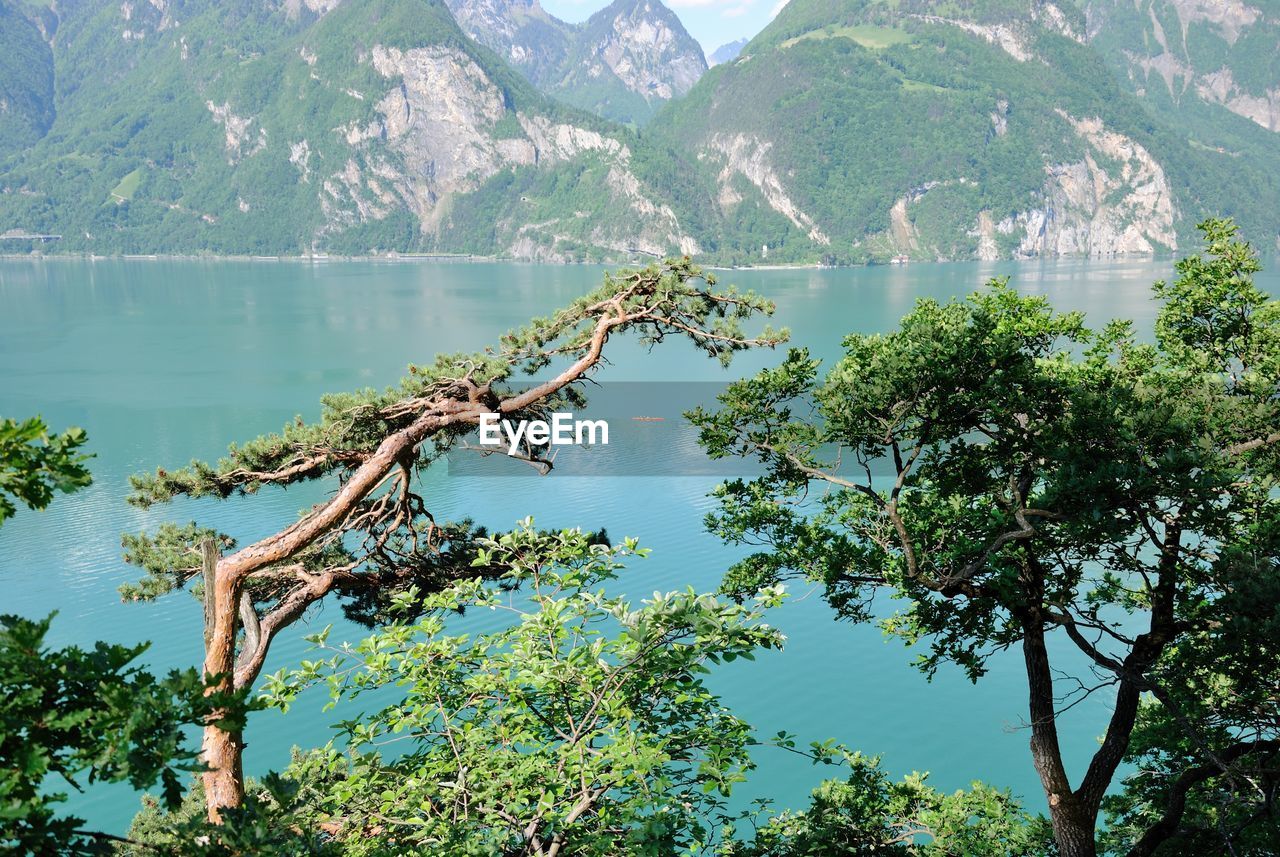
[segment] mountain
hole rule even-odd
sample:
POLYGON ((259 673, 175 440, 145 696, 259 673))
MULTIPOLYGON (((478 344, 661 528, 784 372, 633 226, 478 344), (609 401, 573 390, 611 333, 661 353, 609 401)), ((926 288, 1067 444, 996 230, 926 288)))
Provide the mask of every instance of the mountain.
POLYGON ((748 39, 744 38, 724 44, 719 47, 708 56, 708 65, 713 66, 731 61, 737 57, 748 42, 748 39))
POLYGON ((0 159, 35 142, 47 132, 53 120, 53 57, 43 28, 52 25, 51 16, 47 14, 30 14, 10 0, 0 0, 0 159))
POLYGON ((708 68, 701 47, 686 31, 676 15, 658 0, 616 0, 612 4, 591 16, 584 25, 566 66, 564 75, 551 91, 561 99, 609 118, 624 122, 644 122, 666 102, 687 93, 708 68))
POLYGON ((1151 102, 1155 108, 1215 121, 1225 120, 1224 111, 1251 121, 1267 131, 1280 132, 1280 5, 1267 2, 1252 6, 1238 0, 1216 2, 1193 0, 1095 0, 1086 6, 1086 27, 1091 43, 1101 48, 1133 92, 1151 102), (1206 105, 1222 110, 1205 110, 1206 105))
POLYGON ((580 30, 546 13, 537 0, 447 0, 447 4, 461 28, 474 39, 497 53, 540 88, 552 87, 563 76, 565 65, 580 30))
POLYGON ((0 232, 63 234, 59 250, 99 253, 197 252, 267 254, 309 252, 453 251, 560 260, 698 251, 663 197, 632 169, 635 135, 589 114, 552 102, 460 30, 446 7, 436 0, 287 0, 279 5, 258 0, 58 3, 56 38, 41 43, 54 59, 55 114, 45 132, 34 118, 21 127, 40 139, 0 164, 0 232))
POLYGON ((707 70, 674 16, 654 0, 620 0, 578 27, 561 26, 532 0, 488 0, 455 12, 470 28, 520 19, 520 27, 480 45, 439 0, 0 0, 0 247, 2 251, 249 254, 447 252, 542 260, 620 261, 683 252, 717 264, 1032 257, 1167 252, 1184 248, 1199 218, 1231 214, 1256 245, 1270 250, 1280 234, 1280 137, 1268 112, 1280 85, 1274 6, 1226 0, 973 0, 792 0, 736 58, 707 70), (560 100, 632 120, 657 111, 639 130, 560 100), (62 235, 54 244, 32 246, 32 233, 62 235), (540 55, 556 68, 545 75, 531 70, 540 55))
MULTIPOLYGON (((944 6, 923 0, 890 3, 844 0, 792 0, 734 61, 713 67, 685 98, 662 112, 649 131, 701 167, 688 203, 705 230, 697 236, 707 252, 724 261, 877 260, 899 255, 928 259, 1093 255, 1173 251, 1185 242, 1197 220, 1210 213, 1234 214, 1253 241, 1273 247, 1280 229, 1280 135, 1219 108, 1230 120, 1187 125, 1177 113, 1140 92, 1119 64, 1131 61, 1098 16, 1135 4, 1129 0, 1082 8, 1037 0, 956 0, 944 6)), ((1158 7, 1193 6, 1198 0, 1176 0, 1158 7)), ((1276 85, 1275 68, 1257 74, 1276 85)))
POLYGON ((535 0, 449 0, 449 5, 463 30, 505 58, 540 89, 567 103, 623 123, 643 124, 667 101, 685 94, 708 68, 700 46, 685 30, 678 17, 658 0, 617 0, 576 27, 548 15, 535 0))

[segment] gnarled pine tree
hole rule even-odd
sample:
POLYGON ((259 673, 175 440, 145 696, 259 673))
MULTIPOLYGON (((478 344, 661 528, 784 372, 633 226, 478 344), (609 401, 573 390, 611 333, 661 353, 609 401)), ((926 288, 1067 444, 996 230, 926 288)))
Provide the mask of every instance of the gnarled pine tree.
MULTIPOLYGON (((504 336, 498 347, 474 354, 443 355, 428 367, 412 367, 399 388, 325 397, 320 421, 288 425, 283 431, 234 447, 216 466, 196 461, 181 469, 134 477, 131 501, 144 507, 178 497, 246 497, 262 489, 327 478, 337 484, 331 495, 280 531, 219 558, 218 551, 235 543, 196 524, 163 526, 155 535, 125 537, 126 558, 148 571, 141 583, 124 589, 125 597, 152 598, 195 581, 203 583, 206 612, 205 672, 221 690, 247 691, 255 684, 273 639, 315 603, 332 594, 352 598, 349 613, 369 621, 394 594, 412 585, 429 592, 460 576, 473 576, 470 526, 436 523, 416 487, 416 474, 456 447, 486 412, 509 420, 545 419, 549 413, 581 399, 580 383, 601 365, 609 338, 631 332, 650 345, 676 335, 726 364, 735 351, 780 342, 783 335, 767 329, 755 338, 742 333, 741 321, 773 307, 754 295, 714 289, 715 282, 685 259, 605 278, 604 285, 553 315, 504 336), (547 380, 517 385, 513 377, 553 371, 547 380)), ((218 821, 220 808, 240 805, 243 798, 242 735, 213 723, 204 730, 204 783, 211 820, 218 821)), ((544 463, 540 448, 528 447, 529 458, 544 463)))

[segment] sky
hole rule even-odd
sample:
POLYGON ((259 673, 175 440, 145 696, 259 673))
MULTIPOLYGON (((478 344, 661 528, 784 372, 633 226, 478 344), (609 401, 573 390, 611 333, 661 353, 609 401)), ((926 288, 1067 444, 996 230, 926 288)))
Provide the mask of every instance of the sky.
MULTIPOLYGON (((708 54, 723 44, 745 37, 749 38, 760 32, 787 0, 662 0, 666 5, 675 11, 690 34, 697 39, 708 54)), ((608 5, 609 0, 541 0, 542 7, 551 14, 572 23, 582 22, 592 14, 608 5)))

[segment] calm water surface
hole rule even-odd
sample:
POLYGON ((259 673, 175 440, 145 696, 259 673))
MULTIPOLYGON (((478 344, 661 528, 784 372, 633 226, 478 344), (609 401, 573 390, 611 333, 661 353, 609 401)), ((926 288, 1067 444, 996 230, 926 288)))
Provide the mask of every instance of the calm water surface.
MULTIPOLYGON (((124 504, 129 473, 220 456, 228 443, 275 430, 296 415, 315 419, 321 393, 395 383, 407 362, 428 362, 437 352, 479 349, 535 314, 546 313, 598 285, 602 269, 503 264, 279 263, 160 261, 0 261, 0 415, 42 414, 53 426, 81 425, 90 433, 95 485, 40 514, 23 510, 0 530, 0 611, 35 617, 59 610, 52 634, 54 644, 153 641, 146 660, 156 669, 190 666, 202 656, 199 605, 182 592, 152 604, 121 604, 115 589, 135 575, 120 559, 119 534, 197 518, 247 543, 284 525, 318 494, 308 487, 222 504, 186 501, 143 513, 124 504)), ((978 686, 945 669, 931 684, 908 665, 912 654, 875 630, 835 622, 819 596, 802 590, 773 620, 790 637, 786 651, 721 668, 712 681, 731 707, 766 736, 784 728, 804 740, 832 738, 882 757, 894 775, 930 769, 933 783, 952 790, 979 778, 1015 790, 1037 808, 1043 804, 1027 753, 1020 663, 1005 656, 978 686)), ((724 272, 720 281, 759 291, 778 302, 777 323, 791 328, 794 342, 827 359, 837 356, 843 334, 889 330, 918 297, 962 296, 994 275, 1009 275, 1022 292, 1048 295, 1059 309, 1085 309, 1095 325, 1112 316, 1132 317, 1149 330, 1153 314, 1148 285, 1171 274, 1171 261, 1075 262, 724 272)), ((437 518, 469 516, 500 529, 533 512, 542 526, 606 527, 613 536, 636 535, 655 552, 629 569, 620 586, 635 597, 688 585, 711 590, 737 555, 701 529, 714 478, 459 478, 433 472, 424 491, 437 518)), ((778 354, 746 354, 727 371, 674 342, 647 353, 631 342, 614 341, 602 381, 728 380, 776 361, 778 354)), ((288 714, 262 713, 251 719, 247 765, 254 774, 286 765, 291 747, 321 745, 331 734, 318 696, 288 714)), ((797 807, 825 772, 763 748, 743 797, 769 795, 797 807)), ((127 787, 109 787, 73 797, 72 807, 95 825, 122 833, 139 804, 127 787)), ((1106 699, 1096 695, 1067 714, 1061 732, 1078 776, 1108 713, 1106 699)), ((275 642, 268 672, 297 663, 308 647, 299 626, 275 642)), ((331 603, 309 617, 312 629, 338 622, 333 640, 359 637, 331 603)))

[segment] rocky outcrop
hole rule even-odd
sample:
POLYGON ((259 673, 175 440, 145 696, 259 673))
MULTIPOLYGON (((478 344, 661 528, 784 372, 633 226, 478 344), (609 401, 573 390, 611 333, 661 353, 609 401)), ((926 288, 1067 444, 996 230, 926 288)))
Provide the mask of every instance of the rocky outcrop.
POLYGON ((259 125, 256 135, 250 134, 250 129, 254 124, 254 118, 238 116, 232 111, 230 104, 215 105, 213 101, 206 101, 206 107, 212 115, 214 121, 223 127, 225 134, 225 146, 229 163, 234 164, 244 157, 253 156, 267 147, 267 131, 259 125))
POLYGON ((587 74, 597 78, 605 67, 630 91, 649 101, 667 100, 685 94, 706 71, 707 66, 701 50, 684 29, 677 17, 657 0, 619 0, 589 19, 585 28, 584 54, 588 61, 600 64, 595 68, 588 67, 587 74))
POLYGON ((1273 132, 1280 132, 1280 85, 1256 95, 1244 91, 1236 82, 1230 68, 1223 67, 1218 71, 1200 76, 1196 82, 1196 91, 1205 100, 1219 104, 1239 115, 1249 119, 1273 132))
MULTIPOLYGON (((612 199, 598 202, 629 213, 626 232, 614 234, 599 224, 590 230, 591 244, 623 255, 637 250, 659 256, 674 251, 697 253, 697 243, 683 231, 672 209, 651 199, 630 167, 631 152, 623 143, 599 132, 510 108, 502 90, 468 54, 451 46, 437 45, 407 50, 375 45, 368 61, 390 86, 376 103, 377 119, 369 124, 338 129, 353 152, 345 165, 322 182, 322 207, 331 231, 386 217, 402 205, 414 213, 424 234, 438 233, 456 197, 475 191, 501 170, 512 168, 546 168, 583 158, 606 167, 606 186, 612 199), (499 134, 498 123, 507 123, 499 134)), ((582 223, 570 232, 556 232, 562 218, 541 223, 511 225, 516 237, 507 252, 514 257, 549 260, 564 256, 556 247, 582 234, 582 223)), ((309 154, 305 143, 291 150, 291 162, 307 171, 309 154)))
POLYGON ((1033 56, 1026 27, 1019 26, 1016 22, 988 24, 983 24, 963 19, 950 18, 929 14, 913 14, 908 17, 931 24, 953 26, 979 37, 998 47, 1015 59, 1021 62, 1029 61, 1033 56))
POLYGON ((447 4, 461 28, 470 36, 499 54, 538 86, 545 86, 562 75, 576 31, 574 27, 548 14, 537 0, 447 0, 447 4))
POLYGON ((1004 219, 994 227, 998 233, 1019 237, 1015 255, 1021 257, 1076 255, 1098 256, 1133 253, 1144 254, 1177 248, 1176 226, 1177 212, 1164 170, 1142 146, 1122 134, 1111 132, 1096 118, 1078 120, 1062 114, 1088 148, 1082 161, 1048 166, 1043 206, 1004 219))
POLYGON ((760 191, 769 206, 792 222, 795 226, 806 232, 810 240, 822 245, 830 245, 830 239, 817 225, 813 218, 800 209, 788 194, 780 177, 770 164, 769 157, 770 143, 749 135, 739 134, 714 134, 709 140, 703 159, 708 156, 717 157, 724 163, 717 177, 720 187, 720 202, 723 207, 730 207, 740 201, 742 197, 732 188, 732 179, 735 174, 743 176, 760 191))
POLYGON ((303 8, 318 15, 323 15, 342 4, 342 0, 285 0, 283 6, 288 16, 292 19, 297 19, 302 13, 303 8))
MULTIPOLYGON (((1128 137, 1108 130, 1097 118, 1076 119, 1059 112, 1084 146, 1084 156, 1078 161, 1048 165, 1040 204, 996 222, 988 210, 979 211, 970 236, 977 241, 971 252, 977 259, 989 261, 1010 257, 1021 258, 1142 254, 1177 249, 1177 211, 1165 172, 1146 149, 1128 137)), ((942 188, 976 187, 971 179, 927 182, 897 200, 889 211, 889 229, 883 237, 892 253, 943 259, 948 255, 934 243, 946 236, 922 235, 915 223, 913 209, 942 188)))
POLYGON ((1280 80, 1259 81, 1255 73, 1248 74, 1250 85, 1241 85, 1240 63, 1255 66, 1258 51, 1280 51, 1280 40, 1275 37, 1276 20, 1269 21, 1261 8, 1238 0, 1092 0, 1087 9, 1089 39, 1105 44, 1121 27, 1138 31, 1139 39, 1130 35, 1121 41, 1123 60, 1139 95, 1145 95, 1150 87, 1162 87, 1175 104, 1194 98, 1223 107, 1269 130, 1280 132, 1280 80), (1246 44, 1242 39, 1259 27, 1259 37, 1246 44), (1194 51, 1189 44, 1198 42, 1204 46, 1194 51), (1145 51, 1132 47, 1141 42, 1145 51))
POLYGON ((1060 34, 1080 43, 1084 43, 1084 36, 1073 23, 1071 18, 1058 6, 1052 3, 1038 3, 1031 6, 1029 16, 1025 18, 1012 18, 1000 21, 979 21, 920 13, 910 14, 906 17, 932 24, 953 26, 979 37, 996 46, 1018 61, 1025 62, 1036 57, 1033 46, 1038 30, 1046 30, 1060 34))
POLYGON ((447 0, 459 25, 471 36, 500 54, 543 90, 572 104, 621 121, 644 121, 660 103, 686 93, 708 68, 701 47, 687 33, 677 17, 658 0, 617 0, 579 26, 570 25, 546 13, 536 0, 447 0))

